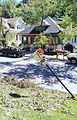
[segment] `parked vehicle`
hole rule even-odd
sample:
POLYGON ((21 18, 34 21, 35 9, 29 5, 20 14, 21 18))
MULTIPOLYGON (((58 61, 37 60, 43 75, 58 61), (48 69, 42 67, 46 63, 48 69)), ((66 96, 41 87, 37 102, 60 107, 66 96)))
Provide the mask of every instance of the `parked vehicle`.
POLYGON ((73 47, 74 49, 73 45, 72 45, 68 43, 68 45, 67 43, 64 47, 64 49, 70 52, 73 52, 73 47))
POLYGON ((73 52, 75 53, 71 53, 67 55, 67 57, 70 63, 74 64, 77 63, 77 52, 73 52))
POLYGON ((53 51, 55 50, 51 48, 46 49, 48 50, 44 50, 44 54, 49 55, 57 55, 57 52, 53 51))
POLYGON ((12 56, 17 57, 21 57, 25 55, 25 50, 24 49, 20 47, 15 47, 8 46, 4 47, 4 48, 0 50, 0 54, 3 55, 12 56))

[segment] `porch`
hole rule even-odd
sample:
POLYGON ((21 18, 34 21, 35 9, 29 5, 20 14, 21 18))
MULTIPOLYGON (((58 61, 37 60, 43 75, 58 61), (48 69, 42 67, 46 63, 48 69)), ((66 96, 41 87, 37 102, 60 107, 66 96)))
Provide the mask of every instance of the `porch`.
MULTIPOLYGON (((48 45, 44 46, 44 48, 48 48, 46 47, 50 48, 57 49, 62 49, 62 42, 58 35, 49 35, 48 38, 48 45)), ((34 43, 34 39, 36 35, 23 35, 22 34, 21 39, 20 41, 22 41, 18 43, 20 43, 24 45, 25 45, 25 47, 30 49, 30 51, 35 48, 34 43)))

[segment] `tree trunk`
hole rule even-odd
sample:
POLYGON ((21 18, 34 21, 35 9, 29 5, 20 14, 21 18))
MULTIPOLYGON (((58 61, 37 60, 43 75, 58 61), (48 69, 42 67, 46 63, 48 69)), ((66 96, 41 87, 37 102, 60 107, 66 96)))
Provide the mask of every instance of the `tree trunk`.
POLYGON ((42 32, 42 28, 43 20, 43 15, 42 18, 40 28, 40 32, 42 32))

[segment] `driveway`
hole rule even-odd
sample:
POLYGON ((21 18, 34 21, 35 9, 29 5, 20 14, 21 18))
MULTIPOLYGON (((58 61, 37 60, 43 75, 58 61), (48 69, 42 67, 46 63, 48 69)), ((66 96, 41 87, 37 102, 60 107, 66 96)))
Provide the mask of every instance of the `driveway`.
MULTIPOLYGON (((24 78, 24 75, 27 75, 31 80, 36 82, 39 83, 41 84, 39 85, 46 87, 50 89, 55 89, 63 91, 65 91, 65 90, 62 86, 53 75, 48 69, 46 66, 41 65, 41 63, 39 63, 33 59, 32 60, 31 54, 26 54, 24 57, 20 58, 16 58, 4 57, 0 56, 0 76, 5 75, 11 75, 17 77, 19 79, 24 78)), ((47 59, 47 62, 50 67, 56 74, 60 79, 68 88, 71 92, 77 94, 77 64, 73 65, 74 64, 68 64, 64 61, 57 60, 47 59)))

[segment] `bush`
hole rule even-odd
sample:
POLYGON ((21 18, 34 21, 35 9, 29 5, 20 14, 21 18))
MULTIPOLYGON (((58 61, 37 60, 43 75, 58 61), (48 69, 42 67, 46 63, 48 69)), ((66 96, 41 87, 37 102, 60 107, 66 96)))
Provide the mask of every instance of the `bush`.
POLYGON ((16 46, 16 45, 13 41, 11 44, 12 46, 16 46))
POLYGON ((33 82, 32 82, 27 78, 23 79, 19 81, 14 77, 12 76, 6 76, 8 77, 4 77, 1 82, 3 82, 3 81, 9 84, 16 86, 20 88, 36 88, 36 84, 33 82))

